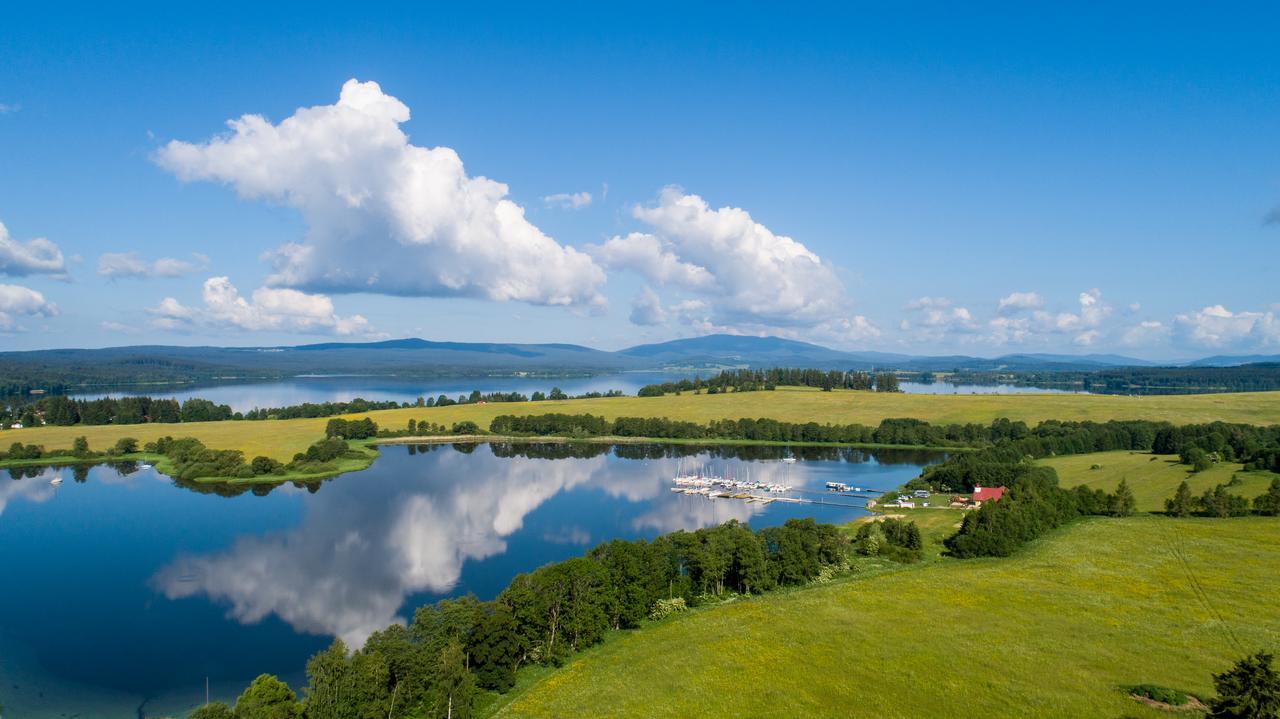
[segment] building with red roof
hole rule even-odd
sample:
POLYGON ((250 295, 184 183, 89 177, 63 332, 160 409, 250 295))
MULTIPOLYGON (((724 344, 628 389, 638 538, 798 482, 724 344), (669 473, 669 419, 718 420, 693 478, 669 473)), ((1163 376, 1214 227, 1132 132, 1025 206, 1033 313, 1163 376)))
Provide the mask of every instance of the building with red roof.
POLYGON ((972 497, 975 502, 994 501, 1001 499, 1006 491, 1006 488, 1002 486, 998 487, 983 487, 977 486, 974 490, 972 497))

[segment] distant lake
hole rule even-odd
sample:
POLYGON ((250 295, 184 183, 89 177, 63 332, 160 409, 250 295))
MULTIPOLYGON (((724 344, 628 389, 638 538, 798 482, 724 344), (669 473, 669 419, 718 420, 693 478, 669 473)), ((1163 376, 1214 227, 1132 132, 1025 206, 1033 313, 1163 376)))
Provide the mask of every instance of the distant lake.
POLYGON ((696 376, 683 374, 637 372, 577 377, 529 377, 513 376, 418 378, 351 376, 298 377, 274 382, 250 383, 237 382, 184 385, 177 387, 131 387, 107 392, 72 393, 80 398, 142 396, 184 399, 196 397, 231 406, 234 411, 244 412, 255 408, 278 407, 308 403, 341 402, 359 398, 374 401, 414 402, 419 397, 436 397, 443 394, 453 399, 479 389, 482 393, 503 392, 519 392, 527 396, 536 391, 547 393, 556 386, 569 395, 618 390, 633 396, 645 385, 679 380, 696 376))
MULTIPOLYGON (((72 393, 77 398, 115 397, 137 395, 184 399, 198 397, 229 405, 235 411, 244 412, 255 408, 278 407, 298 404, 349 401, 358 397, 373 401, 413 402, 419 397, 436 397, 443 393, 451 398, 477 390, 483 393, 500 392, 519 392, 527 396, 536 391, 547 393, 555 386, 570 395, 619 390, 628 395, 635 395, 644 385, 692 379, 696 374, 636 372, 579 377, 465 377, 419 378, 346 376, 299 377, 279 381, 256 383, 228 382, 176 386, 132 387, 109 391, 72 393)), ((954 385, 941 382, 930 383, 901 382, 901 390, 909 393, 964 394, 1060 393, 1066 391, 1005 384, 989 385, 954 385)), ((704 378, 712 376, 713 372, 701 373, 704 378)))
POLYGON ((904 393, 921 394, 1066 394, 1070 393, 1081 394, 1089 394, 1082 390, 1067 390, 1059 388, 1047 388, 1024 385, 1002 384, 952 384, 944 382, 923 383, 915 382, 900 382, 900 388, 904 393))
POLYGON ((216 697, 233 698, 253 676, 265 670, 301 684, 304 661, 338 635, 358 645, 369 632, 408 617, 417 605, 469 592, 491 599, 518 573, 573 556, 609 539, 646 537, 738 519, 762 528, 796 516, 843 523, 864 513, 864 499, 826 494, 824 482, 836 481, 878 492, 897 486, 946 455, 935 452, 809 448, 481 444, 385 447, 372 468, 309 487, 284 486, 237 492, 196 491, 139 466, 14 470, 0 477, 0 695, 8 717, 135 717, 145 699, 145 716, 180 715, 203 700, 206 676, 216 697), (674 494, 669 480, 681 465, 787 484, 809 492, 792 494, 838 504, 759 504, 674 494), (790 464, 778 460, 789 451, 801 460, 790 464))

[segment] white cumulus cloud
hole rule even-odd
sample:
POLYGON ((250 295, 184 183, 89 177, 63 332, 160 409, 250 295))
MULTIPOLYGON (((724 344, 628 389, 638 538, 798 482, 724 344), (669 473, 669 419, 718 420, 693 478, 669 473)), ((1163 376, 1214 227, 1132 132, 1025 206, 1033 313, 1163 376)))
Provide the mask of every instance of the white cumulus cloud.
POLYGON ((606 267, 633 270, 657 285, 693 292, 708 309, 704 322, 720 327, 772 328, 813 327, 837 317, 849 317, 846 291, 833 268, 796 239, 777 234, 754 220, 746 210, 730 207, 712 209, 704 199, 670 186, 661 191, 656 205, 634 207, 633 217, 651 226, 653 230, 615 237, 588 250, 606 267))
POLYGON ((203 286, 201 307, 188 307, 171 297, 164 298, 158 306, 149 310, 154 317, 153 325, 162 329, 178 329, 198 325, 254 331, 269 330, 342 335, 372 335, 373 331, 366 319, 358 314, 345 317, 336 314, 332 300, 328 296, 305 293, 294 289, 262 287, 255 290, 249 300, 245 299, 227 277, 213 277, 206 280, 203 286))
POLYGON ((578 209, 589 206, 593 200, 591 193, 585 192, 567 193, 559 193, 548 195, 543 197, 544 204, 548 207, 555 207, 565 209, 578 209))
POLYGON ((97 274, 111 279, 126 278, 175 278, 184 276, 208 267, 208 258, 202 255, 195 255, 194 262, 168 257, 162 257, 152 261, 148 261, 135 252, 125 253, 105 253, 99 257, 97 265, 97 274))
POLYGON ((660 325, 667 321, 667 313, 663 308, 659 297, 650 287, 646 285, 633 301, 630 317, 632 323, 643 326, 660 325))
POLYGON ((24 329, 19 323, 19 317, 51 317, 58 314, 57 306, 46 300, 42 293, 26 287, 0 283, 0 331, 10 332, 24 329))
POLYGON ((1132 347, 1149 347, 1154 344, 1166 340, 1170 332, 1170 328, 1161 321, 1153 320, 1145 320, 1129 327, 1123 332, 1121 340, 1124 345, 1132 347))
POLYGON ((23 243, 12 238, 4 224, 0 222, 0 275, 23 276, 39 274, 52 275, 60 277, 65 276, 66 266, 65 258, 56 244, 44 238, 36 238, 23 243))
POLYGON ((967 333, 975 330, 977 325, 971 312, 967 308, 955 305, 949 298, 924 296, 907 303, 905 308, 911 317, 902 321, 901 328, 908 331, 914 329, 921 330, 920 339, 939 339, 943 334, 956 332, 967 333))
POLYGON ((997 312, 1003 314, 1022 310, 1037 309, 1043 307, 1045 303, 1043 297, 1035 292, 1014 292, 1000 299, 998 303, 997 312))
POLYGON ((587 254, 559 244, 525 219, 524 210, 508 198, 508 186, 487 178, 468 175, 458 154, 448 147, 429 148, 411 144, 399 125, 410 120, 410 108, 372 82, 346 81, 336 104, 301 108, 276 125, 256 114, 228 121, 230 132, 201 143, 172 141, 155 153, 155 161, 184 181, 217 181, 229 184, 243 197, 281 202, 300 211, 308 227, 304 242, 284 245, 274 253, 275 272, 267 284, 318 292, 370 292, 406 296, 462 296, 550 305, 601 305, 604 273, 587 254))
POLYGON ((635 232, 623 237, 615 237, 598 246, 589 247, 590 251, 606 267, 631 269, 654 282, 690 290, 714 291, 717 279, 704 267, 681 261, 674 250, 667 248, 661 239, 651 234, 635 232))
POLYGON ((1198 311, 1177 315, 1174 322, 1175 334, 1183 342, 1193 345, 1218 348, 1225 347, 1267 347, 1280 345, 1280 322, 1273 311, 1232 311, 1220 304, 1205 307, 1198 311))

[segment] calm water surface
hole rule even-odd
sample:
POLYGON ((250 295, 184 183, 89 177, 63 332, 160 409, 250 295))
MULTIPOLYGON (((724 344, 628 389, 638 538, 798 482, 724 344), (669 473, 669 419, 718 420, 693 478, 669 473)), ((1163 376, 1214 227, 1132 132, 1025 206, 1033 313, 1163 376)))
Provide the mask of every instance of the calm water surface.
POLYGON ((257 408, 279 407, 308 403, 341 402, 359 398, 374 401, 414 402, 419 397, 436 397, 442 394, 452 398, 478 390, 483 393, 502 392, 519 392, 527 396, 538 390, 547 394, 554 386, 571 395, 618 390, 633 396, 645 385, 678 380, 695 375, 637 372, 583 377, 544 378, 540 377, 452 377, 415 379, 411 378, 346 376, 300 377, 274 382, 252 383, 210 383, 167 388, 161 386, 123 389, 107 392, 73 393, 77 397, 88 398, 137 395, 183 400, 193 397, 208 399, 242 412, 257 408))
MULTIPOLYGON (((694 378, 694 374, 637 372, 584 377, 549 378, 531 377, 492 377, 420 379, 389 377, 300 377, 275 382, 255 383, 212 383, 169 388, 162 387, 132 388, 106 392, 74 393, 75 397, 90 398, 109 396, 143 395, 184 400, 195 396, 231 406, 234 411, 312 403, 349 401, 357 397, 374 401, 414 402, 418 397, 434 397, 444 394, 451 398, 477 390, 484 393, 517 391, 527 396, 536 391, 547 393, 555 386, 570 395, 617 390, 633 396, 645 385, 694 378)), ((988 385, 955 385, 943 382, 928 383, 904 382, 899 385, 907 393, 964 394, 1060 393, 1066 390, 1004 384, 988 385)), ((706 378, 713 373, 701 373, 706 378)))
POLYGON ((417 605, 469 592, 490 599, 517 573, 572 556, 608 539, 645 537, 737 519, 761 528, 796 516, 843 523, 863 513, 862 499, 825 497, 846 506, 748 503, 672 494, 670 479, 681 464, 818 491, 830 480, 882 491, 902 483, 944 455, 926 452, 793 449, 802 461, 783 464, 781 448, 699 448, 650 446, 440 445, 429 447, 388 446, 370 469, 308 487, 283 486, 227 496, 185 488, 153 470, 132 466, 34 470, 0 475, 0 696, 8 717, 121 716, 151 716, 184 711, 202 700, 207 676, 215 696, 234 697, 250 678, 265 670, 299 682, 306 658, 337 636, 358 645, 370 632, 408 617, 417 605))

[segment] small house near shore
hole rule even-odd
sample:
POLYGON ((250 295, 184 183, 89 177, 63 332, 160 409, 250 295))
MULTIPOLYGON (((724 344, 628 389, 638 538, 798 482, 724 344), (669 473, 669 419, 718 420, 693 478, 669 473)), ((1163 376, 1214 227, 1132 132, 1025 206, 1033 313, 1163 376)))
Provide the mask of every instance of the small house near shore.
POLYGON ((1004 495, 1007 489, 1003 486, 997 487, 986 487, 976 486, 972 495, 973 505, 980 507, 983 502, 1000 500, 1004 495))

